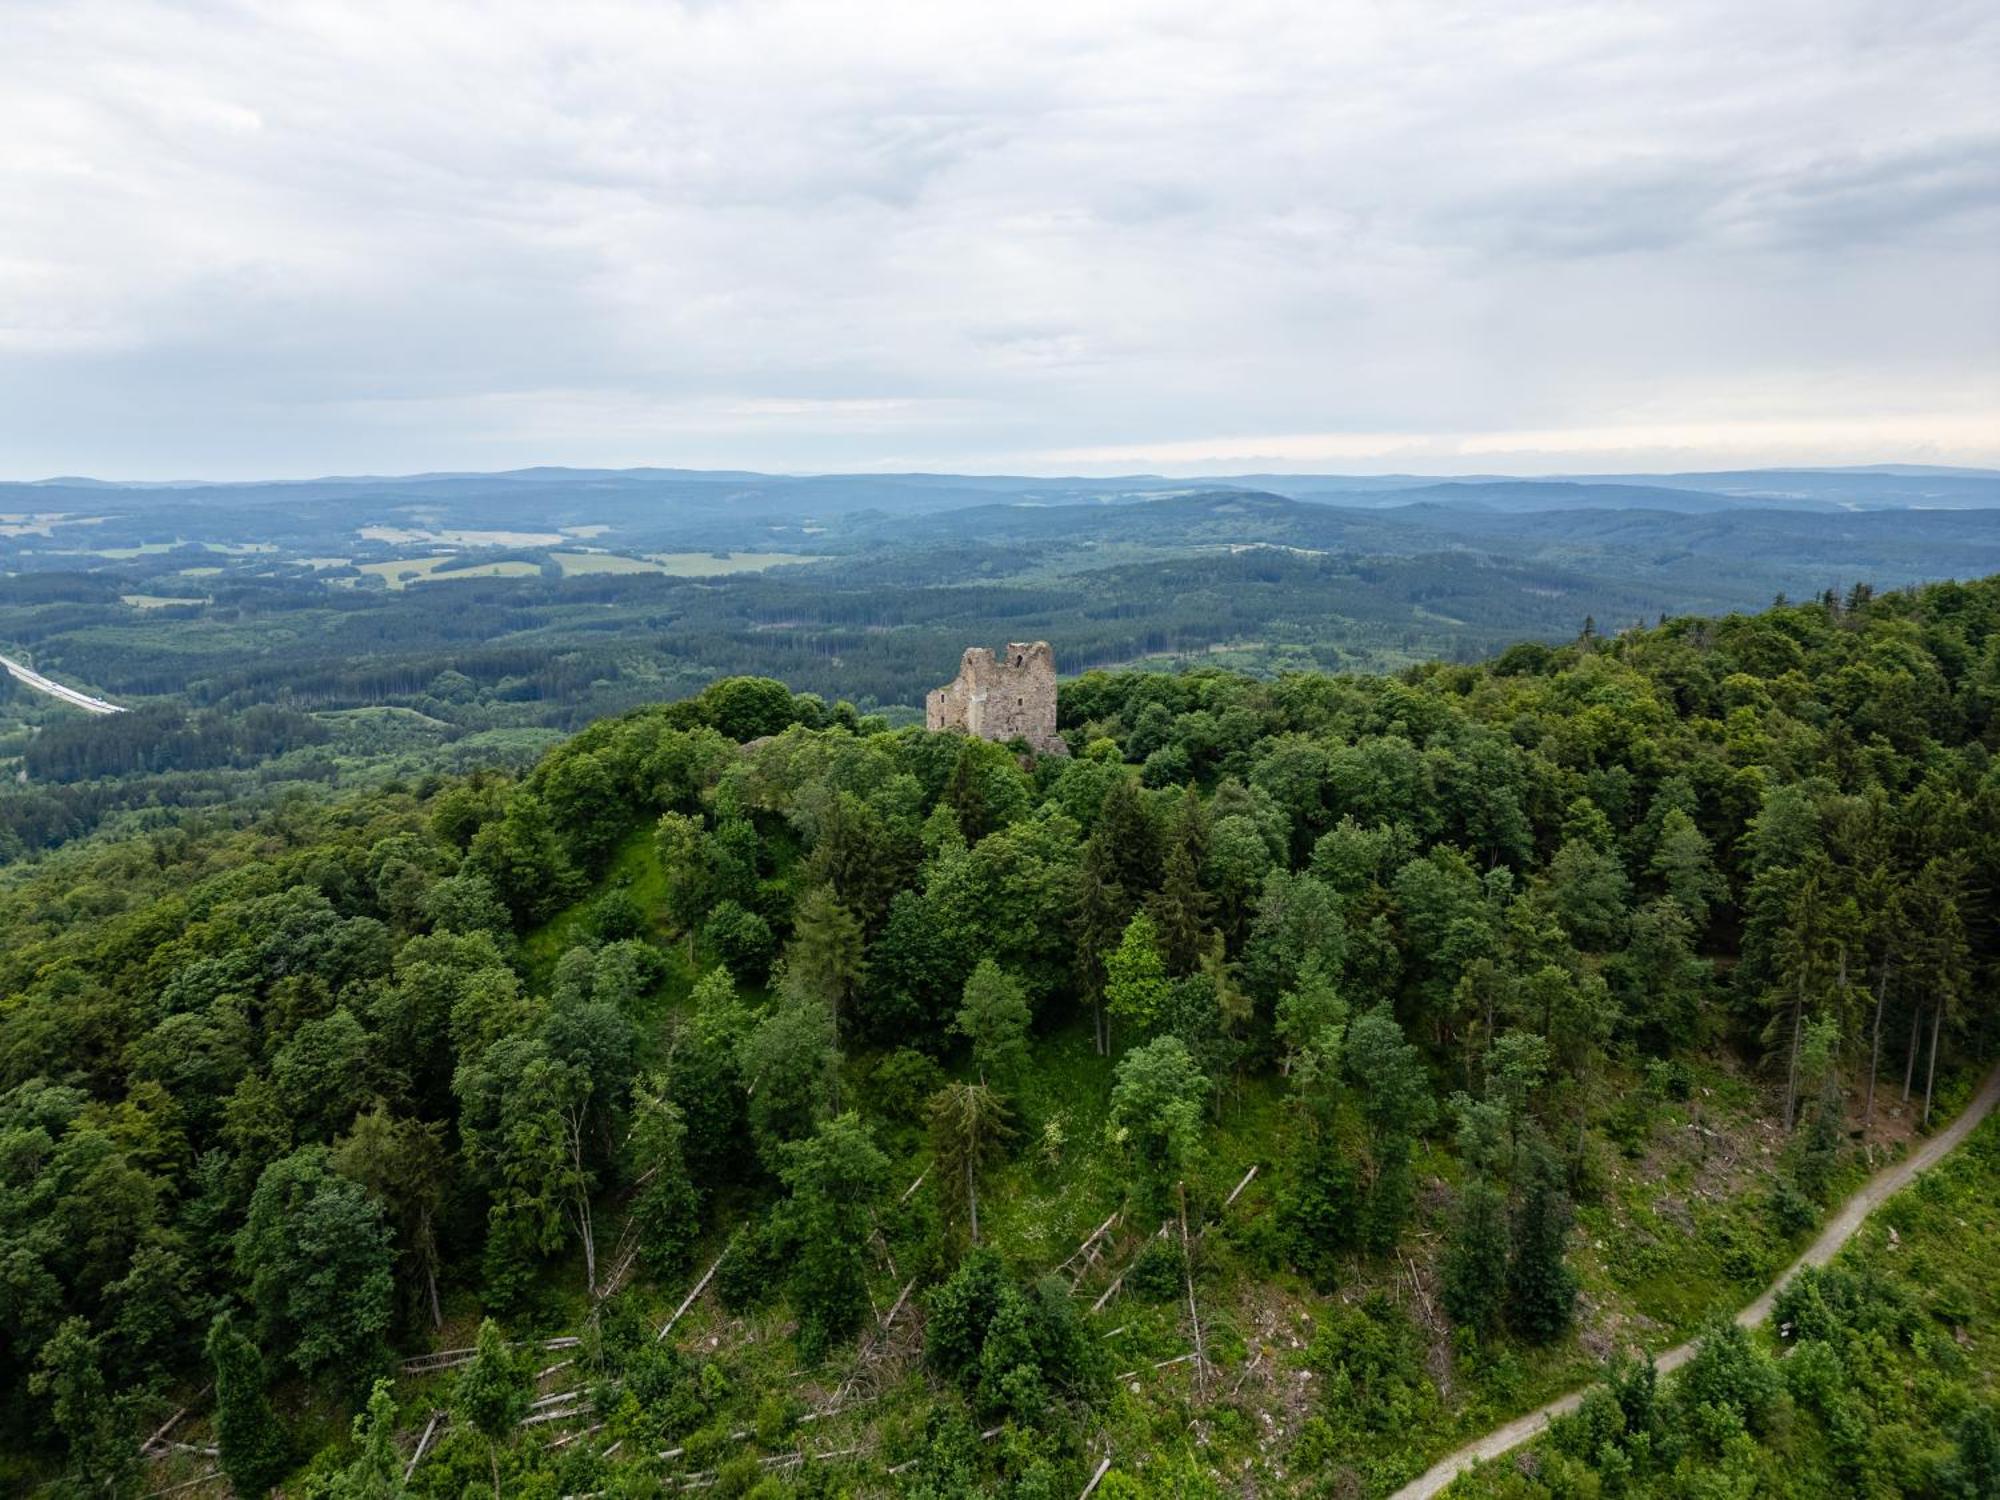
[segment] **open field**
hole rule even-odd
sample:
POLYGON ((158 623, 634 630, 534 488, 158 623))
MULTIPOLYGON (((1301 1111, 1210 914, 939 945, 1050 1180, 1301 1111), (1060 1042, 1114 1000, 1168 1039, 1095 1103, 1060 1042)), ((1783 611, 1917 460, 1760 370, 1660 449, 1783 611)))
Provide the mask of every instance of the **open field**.
POLYGON ((559 551, 550 554, 566 577, 584 575, 621 575, 658 573, 664 571, 659 565, 649 560, 610 553, 592 552, 559 551))
POLYGON ((379 525, 358 527, 357 535, 364 540, 384 542, 393 545, 439 543, 464 546, 528 547, 554 545, 564 540, 561 533, 536 531, 414 528, 379 525))
POLYGON ((461 579, 536 576, 539 570, 534 564, 516 559, 451 569, 442 573, 436 571, 456 559, 451 555, 434 557, 394 560, 359 565, 359 572, 383 578, 391 589, 401 589, 412 583, 461 579))
POLYGON ((672 576, 694 577, 715 576, 762 571, 773 567, 822 561, 818 555, 775 552, 739 552, 722 555, 700 552, 648 553, 650 560, 660 565, 660 571, 672 576))

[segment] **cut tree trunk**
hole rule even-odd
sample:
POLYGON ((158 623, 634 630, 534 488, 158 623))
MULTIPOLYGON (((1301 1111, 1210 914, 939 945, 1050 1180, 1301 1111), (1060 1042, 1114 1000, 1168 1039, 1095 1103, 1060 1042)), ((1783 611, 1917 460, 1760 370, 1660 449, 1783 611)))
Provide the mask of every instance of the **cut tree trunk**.
POLYGON ((1800 1057, 1803 1004, 1802 979, 1799 992, 1795 996, 1793 1011, 1787 1094, 1784 1115, 1784 1128, 1788 1134, 1795 1124, 1798 1072, 1800 1057))
POLYGON ((1942 1003, 1933 1007, 1933 1022, 1926 1081, 1923 1123, 1927 1128, 1930 1121, 1933 1101, 1936 1064, 1942 1016, 1942 1003))
POLYGON ((1920 1001, 1913 1009, 1910 1037, 1906 1049, 1906 1069, 1902 1092, 1902 1103, 1907 1106, 1911 1097, 1915 1061, 1920 1041, 1923 1006, 1920 1001))
POLYGON ((1878 979, 1877 996, 1872 1032, 1871 1058, 1864 1111, 1864 1129, 1872 1125, 1874 1102, 1880 1057, 1882 1025, 1890 965, 1889 961, 1885 956, 1878 979))

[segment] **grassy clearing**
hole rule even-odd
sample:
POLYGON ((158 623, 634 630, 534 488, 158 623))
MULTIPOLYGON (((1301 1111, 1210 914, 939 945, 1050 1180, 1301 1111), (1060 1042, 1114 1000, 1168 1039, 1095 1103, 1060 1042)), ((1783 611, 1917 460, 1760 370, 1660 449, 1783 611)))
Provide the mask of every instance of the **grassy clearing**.
POLYGON ((391 589, 399 590, 411 584, 476 578, 533 577, 540 572, 535 564, 520 560, 508 560, 453 568, 441 573, 436 570, 455 561, 455 555, 438 556, 359 564, 358 572, 381 577, 391 589))
POLYGON ((773 567, 817 562, 823 559, 816 555, 779 552, 742 552, 719 555, 705 552, 647 554, 650 560, 659 564, 662 571, 671 576, 703 577, 762 571, 773 567))
MULTIPOLYGON (((629 835, 617 850, 607 874, 591 896, 557 914, 521 940, 522 955, 533 977, 544 983, 563 953, 590 938, 589 921, 595 898, 612 889, 624 888, 645 912, 663 913, 667 895, 666 875, 657 855, 652 828, 639 828, 629 835)), ((654 917, 653 939, 665 942, 664 917, 654 917)))
POLYGON ((660 565, 650 560, 603 552, 558 551, 550 554, 565 576, 602 575, 656 574, 665 571, 660 565))
POLYGON ((555 545, 564 540, 561 533, 493 530, 444 529, 438 530, 375 525, 359 528, 356 534, 363 540, 384 542, 392 545, 436 543, 468 547, 533 547, 555 545))

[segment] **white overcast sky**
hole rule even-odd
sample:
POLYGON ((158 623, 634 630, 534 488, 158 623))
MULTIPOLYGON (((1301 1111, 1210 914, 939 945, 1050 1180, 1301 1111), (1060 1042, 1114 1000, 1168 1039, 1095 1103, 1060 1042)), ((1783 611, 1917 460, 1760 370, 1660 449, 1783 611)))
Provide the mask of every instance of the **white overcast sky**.
POLYGON ((747 0, 158 4, 129 0, 0 0, 0 476, 231 477, 576 463, 811 469, 1529 471, 1891 461, 2000 464, 2000 5, 1993 0, 1229 0, 980 0, 747 0))

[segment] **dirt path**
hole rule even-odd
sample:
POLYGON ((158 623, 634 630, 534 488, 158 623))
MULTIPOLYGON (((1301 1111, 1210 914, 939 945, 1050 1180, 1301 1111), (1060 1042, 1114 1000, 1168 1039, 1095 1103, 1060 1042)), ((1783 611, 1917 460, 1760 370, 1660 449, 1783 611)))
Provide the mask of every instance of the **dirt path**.
MULTIPOLYGON (((1737 1314, 1735 1321, 1748 1329, 1768 1319, 1777 1296, 1802 1267, 1824 1265, 1848 1241, 1877 1207, 1958 1146, 2000 1101, 2000 1068, 1995 1068, 1962 1113, 1936 1135, 1921 1143, 1910 1155, 1875 1175, 1841 1207, 1811 1244, 1766 1291, 1737 1314)), ((1394 1493, 1390 1500, 1431 1500, 1464 1471, 1534 1439, 1552 1418, 1576 1410, 1589 1386, 1570 1393, 1491 1432, 1440 1461, 1421 1476, 1394 1493)), ((1655 1356, 1660 1373, 1672 1372, 1691 1358, 1695 1345, 1685 1342, 1655 1356)))

